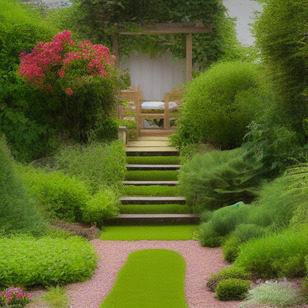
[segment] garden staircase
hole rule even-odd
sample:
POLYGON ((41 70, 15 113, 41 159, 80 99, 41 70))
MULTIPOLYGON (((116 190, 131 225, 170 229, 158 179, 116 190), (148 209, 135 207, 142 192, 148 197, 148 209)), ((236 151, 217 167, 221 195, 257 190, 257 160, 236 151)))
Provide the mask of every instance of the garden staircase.
MULTIPOLYGON (((114 218, 105 221, 105 225, 178 225, 199 224, 199 218, 197 215, 189 213, 161 213, 149 214, 147 210, 141 211, 137 213, 131 213, 121 214, 114 218)), ((143 136, 134 141, 129 142, 126 147, 126 153, 127 157, 139 157, 144 156, 148 157, 169 156, 179 156, 178 152, 175 148, 170 146, 167 136, 143 136)), ((136 170, 140 174, 145 171, 160 171, 164 178, 167 176, 169 171, 174 172, 180 169, 181 165, 177 164, 127 164, 127 179, 122 183, 127 186, 136 186, 140 187, 145 186, 175 186, 179 183, 176 178, 168 180, 153 180, 150 172, 144 178, 136 180, 128 176, 136 170)), ((131 205, 143 205, 145 210, 147 206, 151 206, 155 208, 155 205, 165 205, 164 208, 168 209, 168 205, 172 206, 185 207, 186 201, 183 196, 124 196, 120 198, 123 207, 131 205)))

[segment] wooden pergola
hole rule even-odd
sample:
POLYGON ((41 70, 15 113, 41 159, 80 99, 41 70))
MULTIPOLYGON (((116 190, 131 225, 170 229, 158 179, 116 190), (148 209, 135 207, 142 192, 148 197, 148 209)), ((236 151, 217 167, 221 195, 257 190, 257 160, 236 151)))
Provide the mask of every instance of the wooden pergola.
MULTIPOLYGON (((204 28, 206 27, 199 26, 195 23, 190 22, 188 23, 160 23, 156 24, 150 28, 143 28, 139 31, 135 32, 119 32, 119 35, 152 35, 175 34, 186 34, 186 81, 192 81, 192 34, 208 33, 212 31, 211 27, 204 28)), ((113 52, 116 57, 116 66, 119 67, 119 49, 118 38, 116 37, 114 41, 114 48, 113 52)))

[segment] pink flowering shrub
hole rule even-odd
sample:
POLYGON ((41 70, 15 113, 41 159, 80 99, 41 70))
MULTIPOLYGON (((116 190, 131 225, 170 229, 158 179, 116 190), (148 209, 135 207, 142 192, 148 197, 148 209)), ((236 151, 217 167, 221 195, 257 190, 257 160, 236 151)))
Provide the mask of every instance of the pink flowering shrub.
POLYGON ((39 42, 32 51, 28 54, 23 51, 20 55, 21 61, 18 72, 25 82, 31 85, 34 91, 40 91, 42 96, 41 103, 44 108, 44 112, 48 119, 49 125, 53 125, 53 129, 57 130, 59 135, 66 139, 71 139, 84 142, 88 141, 88 136, 98 129, 102 130, 102 123, 111 116, 115 105, 114 97, 116 85, 116 71, 114 67, 114 62, 115 58, 110 53, 108 48, 99 44, 93 44, 88 41, 76 43, 72 40, 70 31, 63 31, 53 37, 52 42, 39 42))
POLYGON ((2 292, 0 292, 0 307, 25 307, 30 301, 30 297, 33 295, 26 293, 24 293, 20 287, 12 287, 8 288, 2 292))

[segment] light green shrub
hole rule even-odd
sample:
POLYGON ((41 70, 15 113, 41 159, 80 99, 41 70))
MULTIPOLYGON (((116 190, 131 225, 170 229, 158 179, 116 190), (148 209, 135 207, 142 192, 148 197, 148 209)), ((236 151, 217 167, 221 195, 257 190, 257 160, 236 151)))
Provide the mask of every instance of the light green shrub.
POLYGON ((196 207, 196 211, 209 210, 215 209, 241 201, 248 203, 256 196, 257 191, 256 187, 260 180, 259 174, 262 172, 262 165, 256 163, 252 164, 245 162, 243 158, 243 153, 242 149, 236 149, 231 151, 213 151, 204 155, 195 155, 192 160, 184 165, 179 171, 180 190, 186 198, 189 206, 196 207))
POLYGON ((25 167, 19 166, 18 169, 21 173, 31 196, 37 201, 37 205, 48 219, 58 219, 68 221, 70 222, 81 221, 82 209, 90 197, 88 190, 85 184, 76 178, 72 178, 59 171, 53 171, 48 173, 41 169, 36 169, 32 167, 25 167))
POLYGON ((111 185, 120 186, 124 177, 126 169, 125 164, 125 151, 122 143, 115 141, 108 144, 97 143, 91 144, 85 147, 75 146, 67 147, 60 151, 56 158, 56 168, 63 171, 70 176, 74 176, 87 183, 89 188, 93 192, 97 192, 100 186, 111 185))
POLYGON ((236 237, 234 236, 230 236, 223 244, 222 248, 223 252, 224 260, 231 263, 232 262, 234 262, 238 255, 240 248, 241 241, 236 237))
POLYGON ((36 239, 26 236, 18 237, 0 238, 0 253, 1 257, 0 268, 0 285, 6 287, 14 285, 32 286, 35 285, 54 285, 71 282, 84 281, 90 278, 93 272, 96 268, 96 261, 98 257, 95 252, 93 246, 86 240, 79 237, 71 237, 67 239, 44 237, 40 239, 36 239))
POLYGON ((209 279, 207 283, 207 287, 213 292, 214 292, 218 284, 221 280, 230 279, 228 278, 244 279, 244 280, 249 278, 251 276, 250 275, 244 268, 232 266, 233 267, 227 267, 221 270, 219 273, 215 274, 211 274, 209 279))
POLYGON ((209 222, 207 223, 202 223, 200 226, 200 241, 202 246, 213 247, 217 247, 221 245, 222 241, 222 237, 216 232, 215 232, 213 227, 211 223, 209 222))
POLYGON ((258 238, 263 236, 266 234, 266 230, 264 227, 253 224, 238 224, 235 229, 232 233, 232 235, 239 239, 242 243, 247 241, 253 238, 258 238))
POLYGON ((45 232, 46 227, 46 223, 42 217, 38 212, 34 200, 31 199, 21 178, 14 169, 14 162, 6 145, 5 139, 0 134, 0 227, 1 233, 17 232, 32 233, 34 236, 45 232))
POLYGON ((238 62, 222 62, 214 65, 208 70, 193 80, 185 94, 183 102, 183 117, 178 120, 177 124, 179 128, 172 140, 179 146, 189 143, 207 142, 221 146, 223 148, 235 147, 241 145, 244 136, 247 131, 247 125, 258 115, 258 110, 262 110, 262 99, 256 99, 260 94, 260 80, 261 74, 256 65, 250 63, 238 62))
POLYGON ((105 188, 101 188, 91 199, 87 201, 83 210, 83 221, 90 223, 96 222, 98 225, 102 225, 103 219, 111 218, 115 216, 119 213, 119 209, 120 203, 119 198, 111 189, 105 188))
POLYGON ((308 229, 306 226, 297 231, 293 231, 287 230, 279 234, 274 234, 267 237, 266 238, 254 239, 242 246, 238 256, 234 264, 237 266, 243 267, 252 272, 256 275, 265 278, 283 277, 285 276, 290 278, 303 276, 306 273, 304 257, 308 254, 308 239, 307 235, 308 229))
POLYGON ((220 300, 226 301, 231 300, 240 300, 246 297, 246 293, 247 293, 250 287, 250 281, 248 281, 232 278, 230 278, 225 280, 221 280, 218 284, 215 291, 216 295, 216 297, 220 300))
POLYGON ((299 290, 293 288, 290 283, 280 282, 269 282, 262 284, 253 289, 248 291, 248 296, 247 300, 240 307, 255 307, 261 305, 268 305, 278 307, 293 307, 304 303, 303 298, 299 290))

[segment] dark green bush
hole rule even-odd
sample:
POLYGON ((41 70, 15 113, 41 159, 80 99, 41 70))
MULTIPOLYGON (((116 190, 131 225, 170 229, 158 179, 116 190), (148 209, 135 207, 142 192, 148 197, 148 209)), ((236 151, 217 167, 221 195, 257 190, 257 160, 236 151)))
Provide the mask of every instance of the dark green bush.
POLYGON ((232 266, 233 267, 228 267, 221 270, 219 273, 215 274, 211 274, 209 279, 207 283, 207 287, 213 292, 214 292, 218 284, 221 280, 229 279, 230 278, 243 279, 247 279, 251 276, 250 275, 244 268, 232 266))
POLYGON ((200 226, 200 241, 202 246, 213 247, 217 247, 221 245, 222 241, 222 236, 214 230, 213 226, 212 226, 211 222, 206 222, 208 223, 202 223, 200 226))
POLYGON ((28 194, 21 178, 16 172, 13 165, 14 163, 11 157, 4 138, 0 134, 0 230, 5 233, 14 232, 32 233, 34 236, 45 232, 46 223, 38 213, 34 200, 32 200, 28 194))
POLYGON ((31 196, 37 201, 37 205, 48 219, 57 219, 72 222, 81 221, 82 217, 82 211, 86 203, 90 197, 86 184, 76 178, 72 178, 59 171, 55 171, 47 173, 42 169, 36 169, 32 167, 24 167, 20 166, 18 170, 20 171, 31 196))
POLYGON ((237 266, 243 267, 255 274, 263 278, 267 278, 282 277, 286 276, 291 278, 305 275, 306 272, 304 259, 308 252, 308 239, 307 234, 308 230, 307 226, 297 231, 293 231, 287 230, 279 234, 271 235, 265 238, 255 239, 251 240, 247 244, 242 246, 239 254, 234 264, 237 266))
POLYGON ((0 270, 0 285, 6 287, 14 285, 32 286, 35 285, 54 285, 85 280, 89 279, 96 268, 96 261, 98 257, 95 252, 93 246, 85 239, 78 237, 71 237, 66 239, 45 237, 39 239, 35 239, 31 237, 21 236, 23 237, 0 238, 0 253, 1 257, 0 270))
POLYGON ((216 295, 216 297, 220 300, 226 301, 231 300, 240 300, 246 297, 246 293, 247 293, 250 287, 251 282, 249 281, 242 280, 233 278, 228 278, 230 279, 223 280, 219 282, 215 291, 216 295))
POLYGON ((190 143, 207 142, 218 145, 223 148, 232 148, 241 145, 243 138, 247 131, 247 125, 254 119, 263 106, 262 99, 255 99, 261 96, 260 83, 261 74, 256 65, 242 62, 226 62, 213 65, 210 69, 193 80, 185 94, 183 102, 183 117, 177 120, 178 130, 173 138, 174 143, 180 147, 184 144, 190 143))
POLYGON ((240 248, 241 241, 236 237, 234 236, 229 236, 223 244, 222 248, 223 252, 224 260, 231 263, 234 262, 238 255, 240 248))
POLYGON ((88 223, 92 223, 97 222, 98 226, 102 225, 104 219, 111 218, 115 216, 119 213, 119 208, 120 204, 119 197, 115 194, 113 190, 106 188, 101 188, 91 199, 87 201, 83 210, 83 221, 88 223))
POLYGON ((244 161, 241 148, 230 151, 213 151, 204 155, 195 155, 191 161, 186 164, 181 168, 179 178, 180 184, 180 190, 186 198, 189 206, 196 207, 196 211, 211 210, 235 203, 239 201, 250 202, 256 195, 257 191, 256 187, 260 180, 259 174, 262 172, 262 164, 249 164, 244 161))
POLYGON ((242 243, 247 241, 253 238, 258 238, 263 236, 266 234, 266 230, 264 227, 253 224, 238 224, 235 229, 232 233, 232 235, 239 239, 242 243))
POLYGON ((55 168, 63 171, 70 176, 74 176, 87 183, 89 188, 93 192, 97 192, 100 186, 109 186, 111 185, 120 186, 124 177, 126 169, 125 165, 125 151, 122 143, 116 141, 109 144, 94 143, 84 147, 74 146, 67 147, 60 151, 56 158, 56 164, 55 168))

